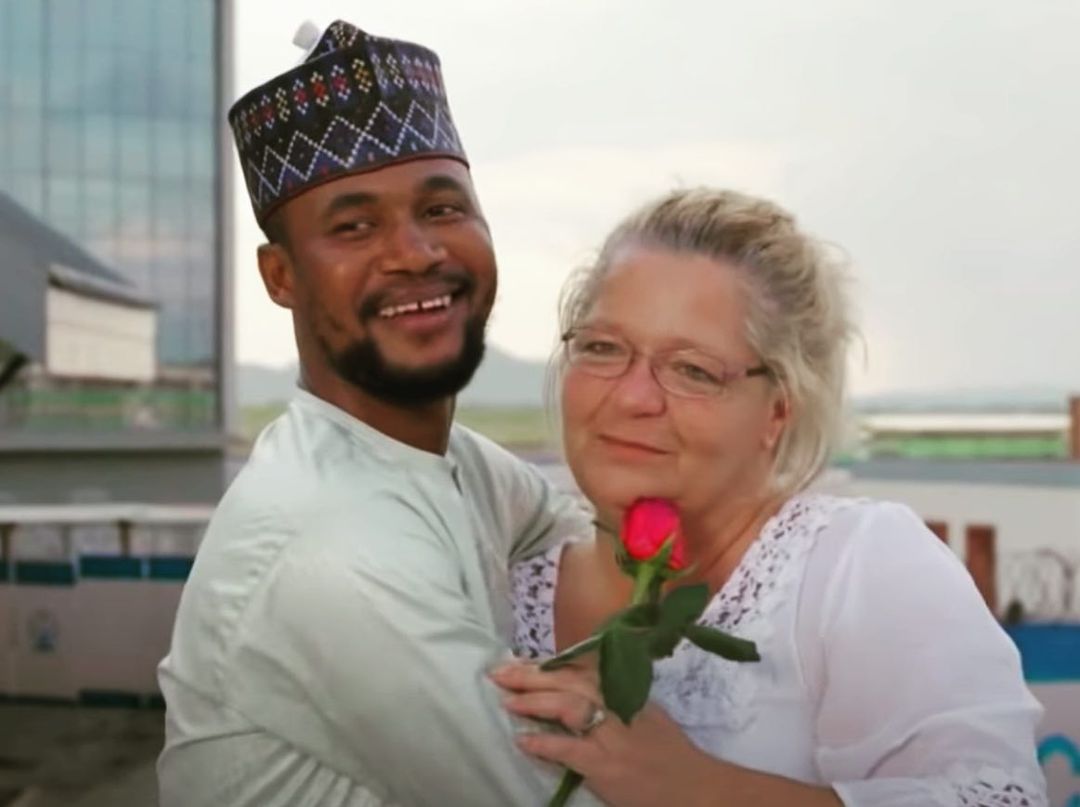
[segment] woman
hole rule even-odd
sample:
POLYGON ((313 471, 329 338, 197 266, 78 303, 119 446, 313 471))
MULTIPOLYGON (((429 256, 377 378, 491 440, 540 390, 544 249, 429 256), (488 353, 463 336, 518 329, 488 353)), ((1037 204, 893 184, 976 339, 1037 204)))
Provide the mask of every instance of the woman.
MULTIPOLYGON (((833 498, 807 491, 828 458, 842 409, 847 345, 852 334, 841 272, 783 210, 766 201, 729 192, 694 190, 674 193, 631 216, 609 237, 595 265, 573 281, 562 304, 561 404, 567 462, 602 523, 616 524, 630 503, 642 496, 671 498, 680 509, 694 582, 706 582, 714 595, 703 621, 755 642, 763 660, 752 665, 729 662, 684 643, 655 669, 654 703, 628 727, 603 714, 594 674, 572 668, 544 674, 534 665, 515 663, 492 674, 508 692, 506 707, 517 715, 561 721, 578 736, 534 732, 519 738, 525 752, 578 770, 594 793, 612 805, 876 805, 1044 805, 1046 788, 1034 752, 1034 730, 1041 710, 1024 685, 1017 652, 985 607, 965 569, 908 508, 886 503, 833 498)), ((617 567, 610 540, 603 536, 557 548, 514 569, 518 654, 537 660, 583 639, 628 601, 630 582, 617 567)))

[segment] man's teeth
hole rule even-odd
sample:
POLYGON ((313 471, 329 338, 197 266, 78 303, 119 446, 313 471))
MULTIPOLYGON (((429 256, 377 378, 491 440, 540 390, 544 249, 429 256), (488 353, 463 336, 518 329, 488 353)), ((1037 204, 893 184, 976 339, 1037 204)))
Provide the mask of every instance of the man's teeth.
POLYGON ((425 312, 449 307, 452 301, 452 294, 446 294, 441 296, 425 300, 384 307, 379 313, 381 318, 393 318, 405 314, 421 311, 425 312))

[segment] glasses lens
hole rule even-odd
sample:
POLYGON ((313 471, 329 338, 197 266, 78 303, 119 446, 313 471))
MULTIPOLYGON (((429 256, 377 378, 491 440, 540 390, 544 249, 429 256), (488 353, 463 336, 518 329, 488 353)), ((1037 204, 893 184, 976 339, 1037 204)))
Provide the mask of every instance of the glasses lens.
POLYGON ((567 352, 570 363, 595 375, 607 377, 614 377, 624 372, 631 358, 632 351, 628 344, 613 335, 586 329, 573 333, 567 342, 567 352))
POLYGON ((728 372, 724 364, 715 358, 695 351, 678 351, 657 358, 655 367, 658 381, 662 387, 673 394, 685 397, 712 397, 721 394, 727 386, 728 372))

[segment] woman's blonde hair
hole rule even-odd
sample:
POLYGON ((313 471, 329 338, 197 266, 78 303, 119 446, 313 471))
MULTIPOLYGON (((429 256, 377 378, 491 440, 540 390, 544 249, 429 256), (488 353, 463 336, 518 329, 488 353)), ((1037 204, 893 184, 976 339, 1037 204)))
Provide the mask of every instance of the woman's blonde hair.
MULTIPOLYGON (((606 240, 596 261, 575 273, 566 283, 560 301, 560 333, 565 333, 580 324, 592 306, 601 283, 619 250, 629 246, 664 249, 709 257, 734 265, 743 280, 748 308, 745 336, 789 401, 791 417, 778 444, 773 469, 773 484, 787 494, 807 487, 825 466, 839 437, 844 411, 847 351, 855 332, 851 319, 843 264, 821 243, 799 230, 793 216, 772 202, 733 191, 699 188, 676 191, 643 207, 621 222, 606 240)), ((563 370, 561 357, 555 361, 557 381, 563 370)))

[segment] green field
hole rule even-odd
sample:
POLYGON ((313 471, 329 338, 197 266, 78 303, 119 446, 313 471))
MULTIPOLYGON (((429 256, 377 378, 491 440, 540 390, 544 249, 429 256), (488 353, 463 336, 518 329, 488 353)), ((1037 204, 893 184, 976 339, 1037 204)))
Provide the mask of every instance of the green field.
POLYGON ((917 459, 963 459, 967 460, 1028 459, 1061 459, 1067 455, 1067 445, 1064 437, 990 436, 961 437, 957 436, 929 436, 913 435, 907 437, 875 440, 867 448, 871 457, 893 457, 917 459))
MULTIPOLYGON (((464 407, 458 410, 456 417, 459 422, 501 444, 513 449, 539 449, 555 447, 556 443, 552 436, 556 432, 549 424, 545 412, 539 408, 464 407)), ((276 403, 264 405, 244 407, 241 411, 241 425, 243 437, 251 442, 267 424, 281 413, 285 405, 276 403)))

